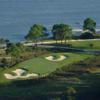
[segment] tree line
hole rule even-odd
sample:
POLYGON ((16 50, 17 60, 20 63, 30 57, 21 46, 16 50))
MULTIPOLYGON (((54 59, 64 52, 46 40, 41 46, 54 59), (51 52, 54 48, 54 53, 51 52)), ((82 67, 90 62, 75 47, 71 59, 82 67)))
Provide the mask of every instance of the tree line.
MULTIPOLYGON (((53 25, 51 32, 52 32, 53 38, 57 43, 57 40, 61 40, 61 44, 63 39, 64 40, 66 44, 66 40, 67 40, 71 39, 73 35, 72 32, 72 27, 69 25, 61 23, 62 24, 57 24, 53 25)), ((44 37, 48 36, 47 32, 47 28, 45 26, 37 24, 34 24, 30 29, 28 33, 25 37, 26 40, 29 40, 37 42, 39 38, 40 39, 44 37)), ((95 20, 94 20, 91 18, 87 18, 84 20, 83 29, 83 34, 80 35, 80 38, 83 39, 89 39, 93 38, 96 32, 96 24, 95 20)))

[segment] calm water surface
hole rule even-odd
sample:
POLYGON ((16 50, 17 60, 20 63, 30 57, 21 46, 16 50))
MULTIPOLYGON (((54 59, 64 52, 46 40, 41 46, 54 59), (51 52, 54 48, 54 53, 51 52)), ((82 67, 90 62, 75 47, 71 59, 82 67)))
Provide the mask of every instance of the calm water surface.
POLYGON ((82 27, 82 23, 85 18, 90 17, 94 18, 97 22, 97 26, 99 29, 100 25, 100 0, 0 0, 0 37, 2 37, 10 39, 13 41, 18 41, 23 39, 26 34, 27 34, 30 27, 31 26, 36 23, 43 24, 48 28, 50 29, 53 24, 58 23, 64 23, 69 24, 73 27, 76 28, 80 28, 82 27), (81 24, 76 24, 76 23, 80 23, 81 24))

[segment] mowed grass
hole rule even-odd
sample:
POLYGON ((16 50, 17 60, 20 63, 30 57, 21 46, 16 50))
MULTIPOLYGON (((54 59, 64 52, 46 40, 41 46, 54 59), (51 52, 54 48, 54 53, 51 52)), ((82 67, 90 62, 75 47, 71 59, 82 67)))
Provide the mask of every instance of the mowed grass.
POLYGON ((36 73, 40 75, 45 75, 50 74, 50 73, 55 71, 55 70, 64 66, 65 65, 67 65, 78 61, 83 60, 90 57, 93 57, 93 55, 82 54, 74 53, 55 53, 57 54, 51 53, 53 54, 46 55, 39 57, 35 57, 29 60, 23 62, 11 68, 1 69, 0 70, 0 83, 12 82, 10 81, 12 80, 9 80, 4 77, 4 73, 9 73, 14 70, 19 68, 23 68, 27 69, 30 73, 36 73), (46 59, 44 58, 51 55, 63 55, 68 56, 65 60, 58 62, 53 62, 46 59))
POLYGON ((81 41, 75 40, 77 41, 73 40, 74 41, 70 40, 65 43, 65 41, 63 41, 62 40, 63 44, 60 43, 62 42, 60 41, 56 42, 58 43, 57 45, 55 41, 50 41, 54 43, 49 44, 52 45, 65 46, 65 47, 69 45, 70 47, 78 49, 76 48, 80 49, 84 49, 95 50, 100 50, 100 40, 85 40, 81 41), (92 43, 92 47, 91 45, 92 43))
POLYGON ((56 55, 63 55, 68 56, 65 60, 57 62, 50 61, 44 58, 51 55, 54 55, 54 54, 47 55, 35 58, 32 59, 21 63, 16 66, 17 68, 21 68, 19 67, 24 68, 25 68, 29 70, 31 72, 37 73, 41 75, 43 74, 47 74, 52 72, 56 70, 56 69, 61 67, 67 64, 70 64, 78 61, 86 58, 90 56, 90 55, 81 54, 69 53, 64 53, 60 54, 62 53, 59 53, 55 54, 56 55))
POLYGON ((83 49, 87 49, 100 50, 100 40, 95 40, 91 41, 70 41, 67 43, 72 45, 72 47, 77 48, 83 49), (89 46, 92 44, 93 44, 93 47, 89 46))

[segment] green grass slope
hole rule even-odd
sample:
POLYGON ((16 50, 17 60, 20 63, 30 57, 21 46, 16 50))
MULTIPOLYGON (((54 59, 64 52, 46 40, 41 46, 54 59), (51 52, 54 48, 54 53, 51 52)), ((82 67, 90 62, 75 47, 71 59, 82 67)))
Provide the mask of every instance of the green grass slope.
POLYGON ((54 54, 45 55, 40 57, 34 57, 34 58, 23 62, 11 68, 1 69, 0 70, 0 83, 2 83, 11 82, 11 81, 6 79, 4 76, 5 73, 9 73, 14 70, 19 68, 23 68, 27 69, 30 73, 36 73, 41 75, 45 75, 50 74, 50 73, 55 71, 57 69, 62 67, 62 66, 70 64, 84 59, 90 57, 94 56, 92 55, 83 54, 73 53, 56 53, 55 55, 64 55, 69 57, 64 60, 59 62, 53 62, 45 59, 45 57, 52 55, 54 55, 54 54))

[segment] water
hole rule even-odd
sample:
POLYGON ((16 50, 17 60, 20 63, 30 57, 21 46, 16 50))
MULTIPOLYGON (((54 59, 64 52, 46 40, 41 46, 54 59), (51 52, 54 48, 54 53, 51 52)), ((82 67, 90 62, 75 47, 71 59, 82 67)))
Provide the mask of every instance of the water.
POLYGON ((8 38, 9 39, 13 41, 18 41, 23 40, 24 36, 28 33, 29 29, 32 25, 36 23, 43 24, 49 29, 51 29, 52 25, 56 23, 64 23, 69 24, 74 28, 82 28, 82 23, 85 18, 90 17, 91 17, 97 21, 97 26, 99 29, 100 25, 100 8, 99 10, 100 4, 100 0, 0 0, 0 37, 8 38), (80 23, 81 24, 76 24, 76 23, 80 23))

